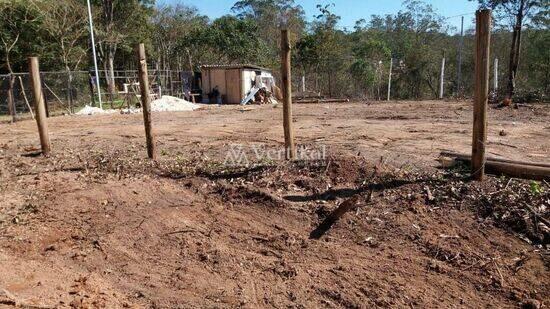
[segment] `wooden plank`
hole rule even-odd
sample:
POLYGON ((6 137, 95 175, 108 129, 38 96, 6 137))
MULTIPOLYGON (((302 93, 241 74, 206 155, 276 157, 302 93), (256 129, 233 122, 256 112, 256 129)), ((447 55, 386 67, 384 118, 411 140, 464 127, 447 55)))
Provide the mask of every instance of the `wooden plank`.
POLYGON ((490 55, 491 19, 491 10, 478 10, 476 13, 476 46, 475 69, 475 82, 474 105, 472 152, 472 178, 476 180, 483 180, 485 173, 486 150, 485 149, 487 138, 487 109, 489 89, 489 77, 490 65, 489 61, 490 55))
POLYGON ((42 90, 42 85, 40 75, 38 57, 31 57, 28 59, 29 65, 29 69, 32 91, 34 97, 34 101, 36 113, 36 118, 41 146, 43 156, 50 156, 51 148, 47 124, 46 121, 46 110, 42 90))
POLYGON ((289 38, 289 34, 287 29, 281 29, 281 43, 282 53, 281 59, 282 69, 281 69, 283 97, 283 121, 285 141, 285 156, 287 160, 292 160, 296 158, 296 151, 294 141, 294 136, 292 120, 292 104, 291 73, 291 48, 289 38))
POLYGON ((140 87, 142 107, 144 122, 146 138, 147 148, 148 157, 153 160, 156 160, 155 140, 152 126, 151 111, 151 99, 149 85, 148 72, 147 65, 145 48, 143 43, 139 43, 137 52, 139 63, 138 62, 140 87))

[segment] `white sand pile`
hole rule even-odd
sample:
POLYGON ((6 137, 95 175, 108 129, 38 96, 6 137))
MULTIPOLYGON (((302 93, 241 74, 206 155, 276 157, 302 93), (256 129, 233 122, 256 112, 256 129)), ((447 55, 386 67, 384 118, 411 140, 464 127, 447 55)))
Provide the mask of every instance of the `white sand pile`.
MULTIPOLYGON (((151 111, 154 112, 181 111, 192 111, 203 108, 203 106, 175 97, 169 96, 164 96, 160 99, 158 99, 151 102, 151 111)), ((104 110, 99 108, 86 105, 83 109, 77 112, 76 115, 87 115, 110 114, 119 112, 123 114, 129 114, 140 113, 142 112, 141 108, 137 108, 131 107, 130 109, 126 108, 120 110, 116 110, 112 109, 104 110)))
POLYGON ((151 109, 153 112, 176 111, 191 111, 196 110, 202 108, 202 106, 193 103, 176 97, 168 96, 162 96, 162 98, 151 102, 151 109))
POLYGON ((118 111, 114 110, 104 110, 98 107, 94 107, 87 105, 84 108, 77 112, 76 111, 76 115, 88 115, 107 114, 115 113, 118 111))

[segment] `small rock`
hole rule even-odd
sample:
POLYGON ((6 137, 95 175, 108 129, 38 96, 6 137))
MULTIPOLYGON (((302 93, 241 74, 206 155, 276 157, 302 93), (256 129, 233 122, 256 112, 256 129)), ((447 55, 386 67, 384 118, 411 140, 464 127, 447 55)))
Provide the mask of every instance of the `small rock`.
POLYGON ((429 187, 428 186, 424 186, 426 187, 424 188, 426 192, 428 201, 433 201, 435 198, 432 193, 429 187))
POLYGON ((506 136, 509 134, 504 130, 500 130, 499 135, 502 136, 506 136))

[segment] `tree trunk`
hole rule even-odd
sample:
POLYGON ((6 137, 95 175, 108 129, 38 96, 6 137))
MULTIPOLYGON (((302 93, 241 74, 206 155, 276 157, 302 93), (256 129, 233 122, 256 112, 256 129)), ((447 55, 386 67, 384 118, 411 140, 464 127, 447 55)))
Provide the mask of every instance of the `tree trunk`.
POLYGON ((510 51, 510 56, 508 76, 507 98, 511 99, 515 93, 516 87, 516 81, 519 64, 520 53, 521 45, 521 37, 523 18, 523 0, 520 8, 516 17, 516 23, 514 27, 512 39, 512 43, 510 51))
POLYGON ((91 73, 89 73, 88 76, 88 81, 90 92, 91 105, 94 106, 96 106, 95 98, 94 87, 94 81, 93 81, 91 73))
POLYGON ((74 112, 73 97, 72 88, 73 76, 72 72, 68 66, 67 65, 66 70, 68 75, 67 80, 67 97, 69 108, 70 113, 73 114, 74 112))
POLYGON ((12 123, 16 121, 16 113, 14 97, 13 93, 15 81, 14 75, 10 73, 8 84, 8 110, 9 114, 11 117, 11 121, 12 123))
POLYGON ((110 87, 109 84, 110 77, 109 76, 108 61, 103 61, 104 76, 107 84, 107 97, 111 104, 112 105, 113 98, 111 93, 109 90, 110 87))
POLYGON ((107 80, 109 96, 110 96, 111 107, 113 106, 113 102, 115 98, 116 93, 115 92, 115 88, 114 67, 114 62, 115 52, 111 49, 113 48, 109 48, 108 55, 108 65, 107 80))
POLYGON ((329 97, 332 98, 332 77, 331 79, 332 75, 331 72, 328 72, 328 86, 329 90, 328 88, 329 97))

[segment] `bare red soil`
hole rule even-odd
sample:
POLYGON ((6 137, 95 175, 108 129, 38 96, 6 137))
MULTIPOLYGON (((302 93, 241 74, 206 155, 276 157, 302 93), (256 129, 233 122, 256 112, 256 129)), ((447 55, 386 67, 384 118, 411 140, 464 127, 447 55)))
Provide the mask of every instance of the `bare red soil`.
MULTIPOLYGON (((315 149, 326 145, 326 159, 287 163, 253 156, 252 146, 278 150, 282 146, 281 109, 264 106, 243 110, 238 107, 210 108, 199 112, 154 114, 154 118, 161 156, 157 163, 146 160, 141 115, 117 115, 86 117, 58 117, 49 119, 53 149, 52 157, 35 156, 37 144, 36 124, 31 121, 0 125, 0 303, 6 306, 99 308, 134 307, 335 307, 358 308, 378 307, 437 308, 462 307, 538 307, 548 305, 550 280, 548 257, 549 229, 539 218, 547 218, 550 205, 550 186, 544 182, 536 183, 503 177, 491 177, 484 183, 470 182, 463 169, 440 170, 435 160, 440 150, 468 151, 470 141, 471 107, 468 103, 432 102, 408 102, 404 103, 311 105, 295 105, 297 143, 315 149), (230 166, 226 160, 233 143, 248 149, 249 166, 230 166), (318 229, 337 206, 352 201, 356 206, 328 229, 318 229)), ((491 154, 509 158, 548 162, 550 147, 549 107, 541 105, 530 108, 491 110, 489 146, 491 154)))

